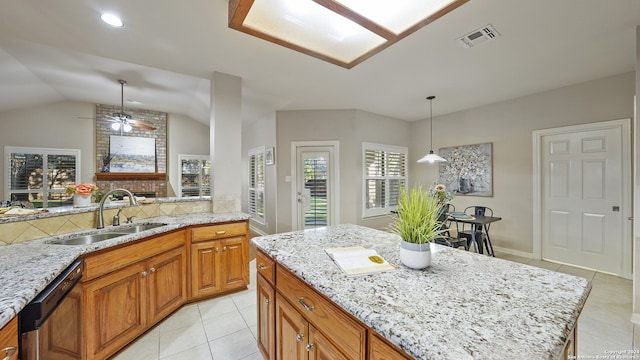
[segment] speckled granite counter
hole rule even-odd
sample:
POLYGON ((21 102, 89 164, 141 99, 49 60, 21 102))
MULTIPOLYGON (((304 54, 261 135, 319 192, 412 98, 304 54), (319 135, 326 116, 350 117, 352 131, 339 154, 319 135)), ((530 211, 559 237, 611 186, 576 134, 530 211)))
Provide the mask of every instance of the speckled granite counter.
POLYGON ((339 225, 333 227, 259 237, 252 240, 259 248, 348 312, 417 359, 555 359, 559 357, 583 307, 592 285, 586 279, 438 245, 432 245, 432 265, 426 270, 412 270, 401 265, 399 260, 399 236, 355 225, 339 225), (391 263, 400 265, 395 271, 353 277, 344 274, 327 256, 324 248, 360 245, 374 249, 391 263))
POLYGON ((201 213, 172 216, 163 216, 145 219, 136 223, 164 223, 168 225, 138 233, 119 237, 87 245, 59 245, 49 244, 51 240, 68 238, 74 235, 95 232, 90 230, 0 247, 0 328, 6 324, 75 259, 85 254, 142 238, 192 225, 245 220, 249 218, 247 214, 238 212, 221 214, 201 213))

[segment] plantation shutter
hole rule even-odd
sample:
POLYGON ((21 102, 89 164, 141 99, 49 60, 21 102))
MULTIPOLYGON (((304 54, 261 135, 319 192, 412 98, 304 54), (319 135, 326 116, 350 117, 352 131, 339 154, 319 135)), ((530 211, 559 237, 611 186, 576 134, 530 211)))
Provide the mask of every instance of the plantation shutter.
POLYGON ((265 172, 264 147, 260 147, 249 152, 249 178, 248 201, 248 213, 257 221, 264 224, 265 212, 264 196, 265 186, 265 172))
POLYGON ((375 144, 363 143, 363 150, 364 194, 363 217, 387 214, 391 211, 396 209, 401 188, 405 187, 407 182, 407 176, 406 161, 408 152, 406 148, 375 144))

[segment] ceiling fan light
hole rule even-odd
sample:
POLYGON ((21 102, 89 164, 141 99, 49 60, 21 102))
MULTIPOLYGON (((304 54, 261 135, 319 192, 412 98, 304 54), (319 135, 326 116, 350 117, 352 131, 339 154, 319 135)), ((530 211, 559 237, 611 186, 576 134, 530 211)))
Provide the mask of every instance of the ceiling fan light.
POLYGON ((132 130, 132 126, 129 124, 125 123, 123 126, 123 130, 126 132, 130 132, 132 130))
POLYGON ((111 124, 111 128, 115 131, 116 131, 120 130, 121 124, 122 123, 116 122, 115 122, 111 124))

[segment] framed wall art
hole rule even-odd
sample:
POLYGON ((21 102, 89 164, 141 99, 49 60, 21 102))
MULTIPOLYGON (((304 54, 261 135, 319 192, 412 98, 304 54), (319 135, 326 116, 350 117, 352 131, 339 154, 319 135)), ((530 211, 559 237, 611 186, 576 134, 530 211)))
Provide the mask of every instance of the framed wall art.
POLYGON ((274 165, 275 161, 274 147, 270 147, 266 149, 265 154, 265 164, 268 165, 274 165))
POLYGON ((135 172, 152 173, 156 172, 156 149, 155 138, 124 136, 118 136, 112 135, 110 138, 110 155, 112 158, 110 164, 110 172, 135 172))
POLYGON ((439 149, 439 155, 448 160, 440 164, 439 172, 440 183, 444 184, 448 190, 453 192, 458 195, 463 195, 484 196, 489 197, 493 196, 492 169, 492 143, 477 144, 448 147, 439 149))

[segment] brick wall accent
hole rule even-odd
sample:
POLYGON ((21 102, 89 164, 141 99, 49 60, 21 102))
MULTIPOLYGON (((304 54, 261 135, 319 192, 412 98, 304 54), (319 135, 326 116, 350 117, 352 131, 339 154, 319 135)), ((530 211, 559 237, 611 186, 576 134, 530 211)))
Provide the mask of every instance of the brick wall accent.
MULTIPOLYGON (((157 130, 147 130, 134 127, 131 132, 123 132, 122 136, 144 137, 149 138, 155 138, 156 142, 156 172, 161 173, 166 173, 167 169, 167 113, 141 109, 130 109, 125 107, 125 112, 132 116, 133 119, 144 120, 153 123, 157 130)), ((96 104, 96 172, 102 172, 103 156, 109 153, 111 135, 121 135, 119 131, 114 131, 111 127, 112 123, 110 120, 113 113, 122 111, 119 106, 96 104)), ((140 180, 130 181, 126 180, 114 181, 97 181, 96 184, 100 190, 105 191, 111 190, 117 188, 125 188, 135 193, 155 193, 155 197, 167 197, 167 184, 168 178, 164 180, 140 180)))

